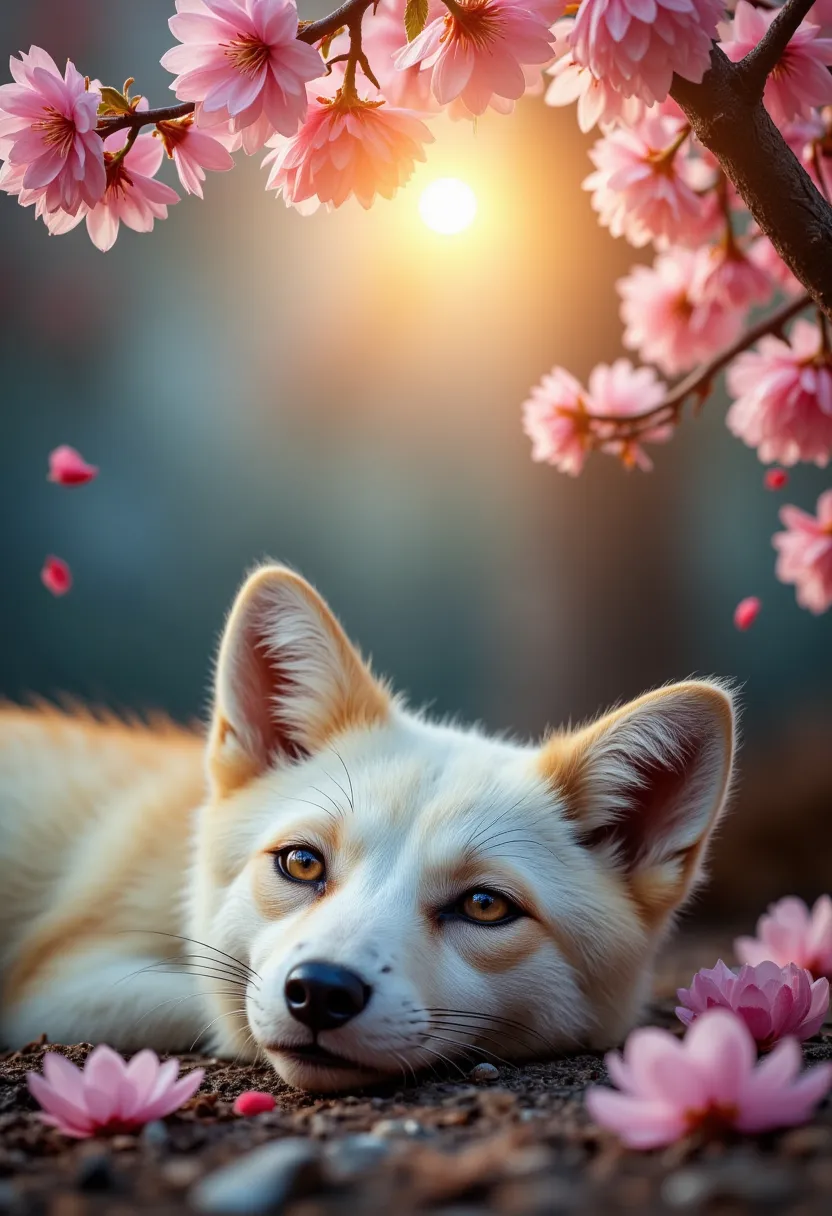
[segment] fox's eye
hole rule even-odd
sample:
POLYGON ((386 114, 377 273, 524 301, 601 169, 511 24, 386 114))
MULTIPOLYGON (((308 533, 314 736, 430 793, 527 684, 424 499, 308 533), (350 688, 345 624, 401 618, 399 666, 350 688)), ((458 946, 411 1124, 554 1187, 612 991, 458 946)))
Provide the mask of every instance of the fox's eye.
POLYGON ((520 915, 520 911, 515 904, 504 895, 485 889, 468 891, 458 902, 457 907, 459 914, 472 921, 482 924, 494 924, 509 921, 520 915))
POLYGON ((283 875, 293 881, 308 883, 318 883, 323 881, 325 877, 325 864, 323 859, 317 851, 308 847, 290 847, 282 850, 275 855, 278 868, 283 875))

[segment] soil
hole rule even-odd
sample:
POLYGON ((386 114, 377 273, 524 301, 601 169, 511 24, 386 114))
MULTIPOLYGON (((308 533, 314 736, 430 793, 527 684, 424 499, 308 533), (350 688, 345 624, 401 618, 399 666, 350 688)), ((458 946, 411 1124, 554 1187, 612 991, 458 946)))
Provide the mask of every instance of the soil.
MULTIPOLYGON (((44 1043, 0 1057, 0 1211, 20 1216, 128 1216, 136 1212, 177 1213, 190 1210, 287 1212, 288 1216, 361 1216, 365 1213, 432 1213, 453 1216, 595 1213, 788 1213, 811 1216, 832 1211, 832 1107, 827 1101, 808 1126, 762 1137, 680 1144, 654 1153, 630 1153, 589 1123, 582 1098, 586 1086, 606 1078, 601 1056, 585 1054, 517 1068, 502 1067, 474 1083, 466 1074, 434 1075, 413 1086, 323 1097, 288 1090, 265 1066, 242 1066, 201 1056, 182 1056, 184 1068, 198 1064, 207 1070, 201 1090, 181 1112, 136 1134, 73 1143, 41 1123, 25 1083, 26 1071, 39 1069, 44 1043), (218 1186, 215 1171, 261 1145, 279 1140, 281 1158, 258 1168, 252 1160, 218 1186), (275 1094, 276 1110, 244 1119, 232 1113, 233 1098, 251 1088, 275 1094)), ((644 1021, 678 1029, 671 994, 700 965, 714 965, 718 943, 701 939, 677 942, 658 973, 655 1001, 644 1021)), ((804 1046, 808 1060, 832 1059, 832 1028, 804 1046)), ((54 1047, 78 1064, 86 1058, 90 1044, 54 1047)))

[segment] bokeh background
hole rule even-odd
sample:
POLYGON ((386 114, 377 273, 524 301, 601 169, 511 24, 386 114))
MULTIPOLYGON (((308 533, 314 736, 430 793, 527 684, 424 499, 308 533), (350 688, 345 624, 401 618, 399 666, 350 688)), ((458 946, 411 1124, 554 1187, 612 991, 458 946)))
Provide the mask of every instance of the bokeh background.
MULTIPOLYGON (((12 199, 0 199, 0 692, 9 697, 64 692, 114 706, 164 709, 182 720, 205 712, 211 658, 225 612, 244 570, 266 554, 290 562, 318 584, 364 649, 411 699, 506 732, 532 733, 692 672, 728 675, 744 685, 744 746, 735 809, 715 853, 712 882, 694 915, 748 923, 766 900, 793 890, 810 898, 832 885, 832 614, 817 620, 796 607, 792 590, 774 582, 771 539, 782 500, 810 507, 831 476, 815 469, 796 470, 785 497, 765 492, 757 457, 727 434, 721 393, 660 450, 652 475, 627 474, 610 459, 597 457, 578 481, 532 463, 519 412, 530 385, 557 362, 584 378, 593 364, 621 353, 615 282, 637 255, 599 229, 580 184, 587 171, 586 146, 573 116, 528 97, 511 120, 489 115, 477 127, 440 121, 427 163, 394 202, 302 218, 266 194, 258 157, 208 181, 206 202, 186 198, 149 237, 125 231, 106 257, 89 244, 84 228, 55 239, 12 199), (416 205, 423 185, 438 176, 462 177, 479 195, 479 219, 465 234, 442 238, 422 226, 416 205), (59 443, 72 443, 103 470, 97 482, 81 490, 63 491, 45 481, 47 452, 59 443), (67 599, 53 600, 38 580, 46 552, 68 559, 77 583, 67 599), (731 622, 735 603, 749 593, 762 595, 765 609, 750 634, 737 634, 731 622)), ((155 105, 172 95, 158 58, 174 42, 166 27, 173 0, 20 0, 0 6, 0 51, 16 52, 34 42, 114 85, 130 74, 155 105)), ((301 0, 302 17, 326 11, 301 0)))

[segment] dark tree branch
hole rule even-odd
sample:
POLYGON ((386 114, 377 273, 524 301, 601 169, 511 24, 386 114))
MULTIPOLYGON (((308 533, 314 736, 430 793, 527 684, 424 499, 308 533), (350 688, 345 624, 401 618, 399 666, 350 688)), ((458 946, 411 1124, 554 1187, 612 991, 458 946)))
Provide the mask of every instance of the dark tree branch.
POLYGON ((590 425, 600 424, 603 431, 596 436, 600 443, 616 440, 633 440, 654 427, 677 422, 688 399, 695 395, 702 399, 710 392, 714 378, 731 363, 736 356, 748 349, 766 335, 779 333, 787 322, 810 305, 811 301, 808 293, 790 301, 746 331, 734 342, 723 349, 711 360, 693 371, 670 390, 663 401, 652 409, 624 417, 613 414, 593 414, 588 417, 590 425))
POLYGON ((195 107, 194 103, 188 102, 167 107, 114 115, 108 115, 100 117, 97 126, 97 132, 103 138, 124 129, 138 130, 143 126, 165 121, 172 121, 186 116, 194 111, 195 107))
POLYGON ((784 6, 779 10, 760 43, 748 53, 739 64, 747 86, 761 96, 767 79, 781 58, 788 44, 814 4, 814 0, 786 0, 784 6))
POLYGON ((298 34, 299 39, 311 45, 335 33, 340 29, 353 23, 356 16, 363 13, 375 0, 346 0, 343 4, 330 15, 315 21, 301 23, 298 34))
MULTIPOLYGON (((832 318, 832 208, 818 190, 766 112, 760 95, 750 95, 741 64, 732 64, 716 45, 711 53, 711 67, 699 85, 675 76, 671 94, 684 111, 699 141, 715 155, 762 231, 768 237, 788 267, 804 285, 819 308, 832 318)), ((788 0, 794 14, 807 0, 788 0)))

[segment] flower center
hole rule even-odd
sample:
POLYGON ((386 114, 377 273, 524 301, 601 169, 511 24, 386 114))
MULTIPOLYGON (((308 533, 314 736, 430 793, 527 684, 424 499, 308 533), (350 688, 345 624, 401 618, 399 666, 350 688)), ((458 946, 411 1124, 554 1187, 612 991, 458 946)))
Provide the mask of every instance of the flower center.
POLYGON ((74 122, 60 113, 53 107, 45 107, 44 111, 45 117, 32 124, 32 130, 42 133, 43 141, 48 147, 55 148, 61 156, 66 157, 71 150, 76 132, 74 122))
POLYGON ((239 34, 230 44, 223 44, 225 54, 235 68, 243 74, 249 76, 255 76, 266 66, 270 57, 270 49, 258 36, 247 34, 239 34))
POLYGON ((107 181, 105 199, 111 202, 116 195, 126 196, 128 189, 133 186, 133 181, 125 167, 124 158, 117 153, 105 152, 105 162, 107 181))
POLYGON ((714 1103, 702 1108, 687 1110, 685 1116, 689 1133, 699 1133, 705 1138, 718 1137, 728 1129, 734 1126, 740 1110, 735 1104, 727 1103, 723 1104, 714 1103))
POLYGON ((451 11, 444 18, 445 28, 440 40, 454 40, 467 43, 476 50, 485 50, 501 37, 503 22, 501 14, 495 10, 490 0, 472 0, 467 3, 454 3, 451 11))
POLYGON ((173 158, 174 149, 186 139, 189 128, 194 124, 195 114, 190 114, 179 120, 164 120, 156 124, 156 131, 162 140, 168 157, 173 158))

